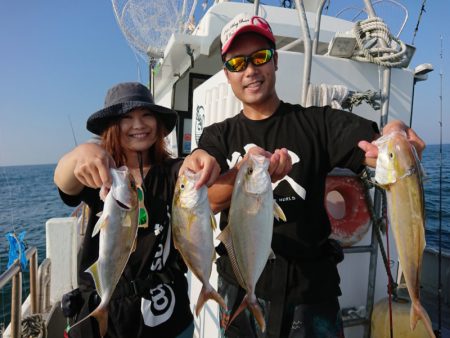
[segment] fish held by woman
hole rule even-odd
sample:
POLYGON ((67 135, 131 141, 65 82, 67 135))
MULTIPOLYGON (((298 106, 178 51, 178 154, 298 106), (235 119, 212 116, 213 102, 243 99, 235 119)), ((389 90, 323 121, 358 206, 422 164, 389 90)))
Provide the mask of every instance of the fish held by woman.
MULTIPOLYGON (((95 283, 96 289, 101 301, 97 308, 86 317, 74 325, 76 325, 93 315, 98 320, 101 337, 106 334, 108 325, 108 305, 118 282, 122 274, 130 256, 136 246, 136 242, 138 226, 138 200, 137 191, 134 180, 128 169, 125 166, 118 169, 110 169, 112 180, 112 185, 104 201, 104 208, 93 230, 92 237, 96 236, 99 232, 99 255, 97 261, 91 266, 87 270, 91 275, 95 283)), ((104 187, 102 187, 102 193, 104 193, 104 187)))
POLYGON ((225 309, 227 308, 224 300, 212 286, 209 282, 212 268, 212 264, 215 259, 215 253, 213 237, 213 231, 216 227, 215 219, 210 207, 207 192, 206 185, 196 190, 195 185, 201 175, 201 171, 195 174, 187 169, 179 176, 176 184, 172 209, 172 229, 174 242, 175 246, 181 254, 186 264, 203 285, 196 304, 195 311, 197 316, 208 299, 214 299, 219 305, 225 309))
POLYGON ((284 213, 274 200, 270 176, 268 172, 269 160, 263 156, 250 154, 243 162, 238 172, 232 193, 228 224, 218 237, 226 247, 237 281, 246 292, 242 302, 229 321, 228 326, 247 306, 254 316, 262 332, 264 332, 266 326, 264 317, 255 294, 255 286, 270 256, 274 257, 271 247, 274 215, 277 219, 287 220, 284 213))
POLYGON ((378 156, 376 165, 375 180, 386 190, 388 217, 394 237, 398 253, 399 261, 402 268, 408 290, 412 303, 410 313, 410 326, 413 331, 419 319, 423 321, 430 337, 435 337, 430 318, 420 302, 420 276, 423 252, 426 244, 425 237, 424 193, 422 179, 423 174, 418 157, 414 148, 408 141, 405 132, 394 131, 378 139, 375 143, 378 147, 378 156))

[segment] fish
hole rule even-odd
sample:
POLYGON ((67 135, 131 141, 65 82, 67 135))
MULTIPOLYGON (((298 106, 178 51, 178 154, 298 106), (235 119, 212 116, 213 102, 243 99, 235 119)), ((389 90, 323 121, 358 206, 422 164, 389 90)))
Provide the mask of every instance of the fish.
POLYGON ((244 310, 248 307, 255 318, 262 332, 264 332, 266 327, 265 319, 255 294, 256 284, 269 258, 275 257, 271 247, 274 217, 286 221, 285 215, 274 199, 270 176, 268 171, 269 161, 265 156, 250 154, 247 158, 243 160, 236 177, 231 198, 228 223, 224 230, 219 234, 218 238, 224 245, 228 253, 234 273, 239 284, 246 292, 242 302, 229 321, 227 326, 244 310))
POLYGON ((195 307, 195 312, 197 317, 207 300, 212 299, 216 301, 222 308, 227 309, 225 301, 213 287, 209 281, 215 256, 213 232, 217 227, 214 215, 209 204, 207 187, 204 185, 198 189, 194 188, 201 175, 201 171, 194 173, 188 169, 179 175, 177 180, 172 205, 172 229, 174 244, 175 248, 179 251, 183 259, 188 267, 203 285, 195 307))
POLYGON ((419 319, 422 320, 430 337, 435 337, 430 318, 420 302, 420 276, 423 252, 426 244, 425 239, 425 222, 423 176, 422 168, 415 149, 408 141, 405 133, 401 131, 394 131, 379 138, 375 143, 378 147, 378 156, 375 171, 375 182, 386 190, 388 218, 394 237, 399 259, 399 263, 402 268, 408 292, 412 303, 410 313, 410 326, 413 331, 419 319))
MULTIPOLYGON (((100 334, 102 337, 106 335, 108 324, 108 305, 110 300, 128 261, 131 254, 136 249, 136 244, 138 228, 138 215, 139 213, 137 189, 134 180, 127 167, 124 166, 117 169, 110 168, 112 183, 111 187, 105 198, 103 210, 93 230, 92 237, 96 236, 99 232, 99 253, 97 261, 92 264, 86 271, 90 273, 94 281, 97 292, 101 299, 101 301, 97 308, 84 318, 74 325, 77 325, 89 317, 95 317, 99 324, 100 334)), ((105 192, 105 186, 101 188, 105 192)))

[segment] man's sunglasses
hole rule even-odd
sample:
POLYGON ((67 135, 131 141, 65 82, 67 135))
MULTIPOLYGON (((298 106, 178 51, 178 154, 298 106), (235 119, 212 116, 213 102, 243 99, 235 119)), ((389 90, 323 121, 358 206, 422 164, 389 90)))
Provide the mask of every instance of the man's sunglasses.
POLYGON ((269 62, 273 57, 274 53, 274 49, 263 49, 253 53, 249 56, 236 56, 224 62, 224 66, 228 71, 233 72, 239 72, 243 71, 247 68, 249 61, 255 66, 260 66, 265 64, 269 62))

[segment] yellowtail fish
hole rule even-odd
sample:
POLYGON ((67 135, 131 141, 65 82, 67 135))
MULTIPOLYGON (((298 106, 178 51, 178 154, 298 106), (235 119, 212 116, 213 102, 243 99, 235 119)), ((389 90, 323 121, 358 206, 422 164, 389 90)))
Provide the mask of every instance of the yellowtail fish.
POLYGON ((264 316, 255 295, 255 286, 270 256, 274 257, 271 246, 274 216, 286 220, 284 213, 274 200, 270 176, 268 172, 269 160, 263 156, 257 155, 249 155, 248 159, 244 160, 237 175, 233 190, 229 214, 228 225, 218 237, 225 245, 238 283, 246 290, 246 294, 241 304, 229 321, 228 326, 247 306, 254 316, 262 332, 264 332, 266 326, 264 316))
POLYGON ((420 276, 423 252, 426 244, 425 238, 424 193, 423 188, 421 166, 414 148, 408 141, 404 132, 395 131, 382 137, 375 142, 378 147, 378 156, 376 166, 375 180, 386 190, 389 222, 395 239, 400 264, 402 268, 407 287, 412 303, 410 313, 410 326, 413 331, 419 319, 423 321, 430 337, 435 337, 430 319, 426 311, 420 303, 420 276))
POLYGON ((196 315, 198 316, 203 306, 208 299, 214 299, 219 305, 225 309, 227 308, 223 299, 212 286, 209 282, 212 268, 212 264, 215 259, 215 252, 213 238, 213 231, 216 227, 215 219, 210 207, 207 193, 207 187, 203 186, 198 189, 194 187, 202 172, 194 173, 186 169, 179 177, 176 184, 172 208, 172 228, 174 244, 182 256, 186 264, 203 285, 196 304, 195 311, 196 315))
POLYGON ((112 178, 112 186, 105 198, 103 211, 94 228, 92 238, 100 232, 99 243, 99 255, 97 261, 90 267, 87 270, 91 275, 95 283, 96 289, 101 299, 101 302, 96 309, 85 318, 83 320, 91 316, 95 317, 99 324, 100 333, 102 337, 106 335, 108 324, 108 305, 117 284, 122 274, 132 252, 135 248, 138 226, 138 201, 137 190, 132 176, 126 167, 122 167, 118 169, 111 168, 110 171, 112 178))

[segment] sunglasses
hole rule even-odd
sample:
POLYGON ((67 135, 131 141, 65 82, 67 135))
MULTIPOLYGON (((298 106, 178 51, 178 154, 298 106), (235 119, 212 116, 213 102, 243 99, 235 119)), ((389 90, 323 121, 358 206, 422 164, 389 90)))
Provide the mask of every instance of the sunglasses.
POLYGON ((140 227, 147 228, 148 226, 148 215, 144 202, 144 195, 142 187, 138 186, 137 189, 139 205, 139 211, 138 226, 140 227))
POLYGON ((274 53, 274 49, 263 49, 253 53, 249 56, 237 56, 230 59, 224 62, 224 66, 228 71, 233 72, 239 72, 243 71, 247 68, 249 61, 255 66, 261 66, 269 62, 273 57, 274 53))

